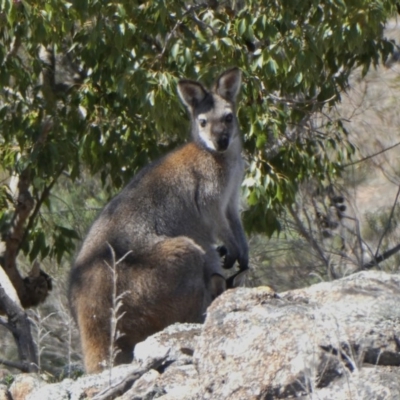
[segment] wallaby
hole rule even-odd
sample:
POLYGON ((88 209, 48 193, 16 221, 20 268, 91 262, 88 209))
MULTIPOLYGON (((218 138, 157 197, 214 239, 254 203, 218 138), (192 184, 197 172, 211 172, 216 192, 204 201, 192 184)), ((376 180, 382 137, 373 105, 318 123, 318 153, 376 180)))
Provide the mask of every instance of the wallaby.
POLYGON ((112 247, 116 260, 123 259, 117 266, 118 278, 117 286, 118 294, 126 292, 122 299, 123 305, 119 311, 123 316, 118 323, 118 330, 122 335, 115 344, 119 351, 114 364, 131 362, 135 344, 175 322, 203 322, 206 310, 212 300, 227 288, 235 286, 248 268, 248 248, 239 213, 239 195, 244 169, 241 153, 242 147, 235 107, 235 101, 241 86, 241 71, 234 68, 223 73, 217 80, 212 90, 208 90, 198 82, 182 79, 178 84, 178 94, 191 115, 192 141, 144 168, 133 179, 104 209, 92 226, 77 257, 71 273, 69 295, 71 308, 80 331, 86 371, 90 373, 99 371, 109 358, 110 334, 110 310, 112 302, 112 276, 107 263, 111 265, 112 247), (238 260, 240 271, 228 280, 224 280, 222 267, 231 268, 238 260), (224 244, 220 252, 215 248, 218 243, 224 244))

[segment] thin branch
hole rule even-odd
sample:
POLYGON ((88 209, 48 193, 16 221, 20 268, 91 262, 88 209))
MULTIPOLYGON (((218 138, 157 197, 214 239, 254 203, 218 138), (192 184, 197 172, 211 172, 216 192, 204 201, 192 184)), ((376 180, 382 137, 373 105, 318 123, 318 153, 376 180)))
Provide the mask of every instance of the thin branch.
POLYGON ((26 227, 20 243, 19 248, 19 250, 26 239, 29 233, 33 227, 36 217, 40 210, 42 205, 49 195, 51 190, 55 184, 62 173, 66 165, 62 165, 62 167, 59 172, 54 178, 50 184, 44 189, 39 199, 36 203, 33 211, 30 216, 28 220, 28 223, 26 227))
POLYGON ((203 8, 207 8, 207 4, 200 4, 198 5, 191 6, 182 14, 182 18, 177 20, 174 26, 171 31, 167 34, 164 45, 162 49, 160 54, 157 56, 157 60, 163 58, 169 43, 175 33, 182 23, 183 22, 183 18, 192 13, 198 10, 203 8))
POLYGON ((307 241, 317 252, 319 256, 324 262, 325 264, 328 268, 328 270, 330 270, 329 265, 329 261, 326 257, 323 250, 321 248, 311 234, 309 234, 305 228, 299 217, 293 208, 291 204, 288 208, 290 212, 296 223, 297 228, 298 228, 300 233, 307 241))
POLYGON ((400 142, 399 142, 395 144, 378 152, 356 161, 343 165, 343 168, 347 167, 352 166, 365 161, 379 155, 392 149, 400 145, 400 142))
POLYGON ((268 97, 280 103, 288 105, 293 105, 293 104, 297 105, 308 104, 315 104, 322 105, 327 103, 331 101, 337 97, 337 95, 336 94, 329 98, 323 101, 319 101, 316 99, 305 100, 301 100, 285 98, 280 97, 270 93, 267 97, 268 97))
MULTIPOLYGON (((375 256, 375 258, 371 261, 367 263, 362 266, 361 270, 367 270, 372 268, 376 266, 383 261, 387 260, 390 257, 400 251, 400 244, 398 244, 398 245, 380 255, 375 256)), ((357 271, 354 272, 358 272, 358 269, 357 271)))
POLYGON ((400 193, 400 186, 399 186, 395 199, 394 203, 391 210, 389 218, 384 231, 379 240, 378 245, 376 250, 374 259, 376 259, 377 256, 379 252, 379 249, 383 240, 384 237, 388 231, 390 227, 391 221, 393 217, 394 211, 397 204, 400 193))
POLYGON ((155 358, 146 363, 142 366, 138 366, 138 368, 131 372, 121 381, 114 385, 107 388, 95 396, 93 400, 110 400, 115 398, 121 395, 131 388, 134 382, 139 378, 145 373, 152 369, 156 369, 160 367, 168 357, 169 351, 167 353, 160 357, 155 358))

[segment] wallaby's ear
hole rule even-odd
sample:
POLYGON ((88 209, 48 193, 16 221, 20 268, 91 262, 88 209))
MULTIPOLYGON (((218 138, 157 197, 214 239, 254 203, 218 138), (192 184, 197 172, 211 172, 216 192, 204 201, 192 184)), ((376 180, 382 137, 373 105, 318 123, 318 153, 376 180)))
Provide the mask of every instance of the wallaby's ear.
POLYGON ((238 94, 240 90, 241 84, 241 71, 235 67, 224 72, 217 80, 215 84, 214 91, 219 95, 229 101, 234 103, 238 94))
POLYGON ((228 289, 244 286, 246 276, 249 270, 248 267, 247 269, 240 271, 227 279, 226 280, 226 285, 228 289))
POLYGON ((181 100, 186 107, 193 109, 198 106, 201 102, 207 96, 207 92, 201 84, 197 82, 189 80, 181 80, 178 84, 178 93, 181 100))
POLYGON ((210 288, 211 286, 211 295, 213 300, 220 295, 226 290, 226 282, 225 278, 221 275, 217 273, 214 273, 211 277, 210 288))

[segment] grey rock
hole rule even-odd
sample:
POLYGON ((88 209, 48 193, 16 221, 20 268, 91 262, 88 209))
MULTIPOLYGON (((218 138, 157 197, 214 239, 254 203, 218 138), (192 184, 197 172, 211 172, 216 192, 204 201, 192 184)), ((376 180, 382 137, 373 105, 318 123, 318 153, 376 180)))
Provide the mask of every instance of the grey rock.
POLYGON ((109 390, 103 391, 110 384, 121 389, 118 400, 161 400, 286 399, 329 400, 333 399, 394 400, 400 398, 400 276, 373 271, 359 273, 333 282, 326 282, 276 295, 268 288, 263 287, 251 289, 241 288, 225 292, 209 307, 205 324, 175 324, 152 336, 136 346, 134 363, 112 369, 101 374, 82 377, 75 381, 68 380, 34 389, 27 398, 31 400, 52 400, 92 398, 101 392, 100 398, 116 397, 109 390))
POLYGON ((16 375, 9 389, 10 395, 13 400, 25 400, 29 395, 37 390, 42 387, 46 383, 40 378, 39 374, 33 373, 25 373, 16 375))
POLYGON ((400 365, 400 354, 399 350, 400 340, 400 286, 400 276, 377 271, 364 271, 336 281, 320 283, 304 289, 295 290, 282 294, 283 298, 292 301, 318 305, 320 313, 331 316, 337 321, 337 325, 345 331, 340 338, 340 347, 350 349, 357 362, 364 362, 382 365, 400 365))
POLYGON ((184 365, 192 362, 193 353, 202 329, 202 324, 174 324, 155 334, 135 346, 134 355, 135 360, 141 363, 147 362, 151 359, 162 356, 168 352, 168 356, 165 362, 167 365, 174 363, 180 365, 184 365))
POLYGON ((226 292, 211 305, 195 354, 195 358, 201 382, 200 399, 282 399, 290 397, 308 396, 316 390, 357 371, 364 361, 397 363, 398 353, 397 344, 399 307, 394 304, 400 304, 400 277, 378 272, 364 272, 335 282, 323 283, 304 289, 285 293, 279 298, 272 296, 270 291, 262 289, 240 289, 226 292))
POLYGON ((157 385, 164 390, 166 394, 159 398, 163 400, 171 399, 180 400, 187 400, 195 398, 199 391, 199 376, 194 365, 190 364, 191 365, 180 365, 182 366, 173 365, 167 369, 159 378, 157 382, 157 385))
POLYGON ((131 389, 128 390, 125 394, 118 398, 120 400, 150 400, 156 397, 156 395, 162 393, 158 387, 156 386, 156 382, 160 375, 160 373, 153 369, 151 369, 134 383, 131 389))
POLYGON ((400 397, 400 373, 399 368, 375 366, 363 366, 362 368, 351 373, 339 380, 334 382, 326 388, 318 389, 313 393, 312 399, 314 398, 320 400, 345 399, 380 400, 398 400, 400 397))
POLYGON ((3 384, 0 384, 0 400, 12 400, 10 392, 8 390, 7 386, 3 384))
POLYGON ((92 375, 88 375, 81 377, 76 380, 66 379, 59 383, 49 384, 31 393, 27 398, 27 400, 68 400, 79 400, 83 398, 91 398, 102 390, 123 380, 128 374, 137 369, 137 363, 118 366, 110 370, 106 370, 99 374, 92 375))

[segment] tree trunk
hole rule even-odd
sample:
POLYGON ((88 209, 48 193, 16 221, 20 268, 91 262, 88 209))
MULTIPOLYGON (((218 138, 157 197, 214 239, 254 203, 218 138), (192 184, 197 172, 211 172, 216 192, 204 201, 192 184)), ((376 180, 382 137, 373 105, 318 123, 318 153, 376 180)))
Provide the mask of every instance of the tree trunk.
MULTIPOLYGON (((32 337, 30 327, 30 323, 28 317, 22 308, 8 296, 4 289, 0 284, 0 308, 4 309, 8 317, 8 323, 2 321, 2 324, 8 328, 12 333, 17 344, 20 364, 14 363, 10 364, 10 365, 18 368, 25 372, 37 372, 38 370, 36 351, 32 337)), ((3 363, 7 365, 7 362, 3 360, 3 363)))

